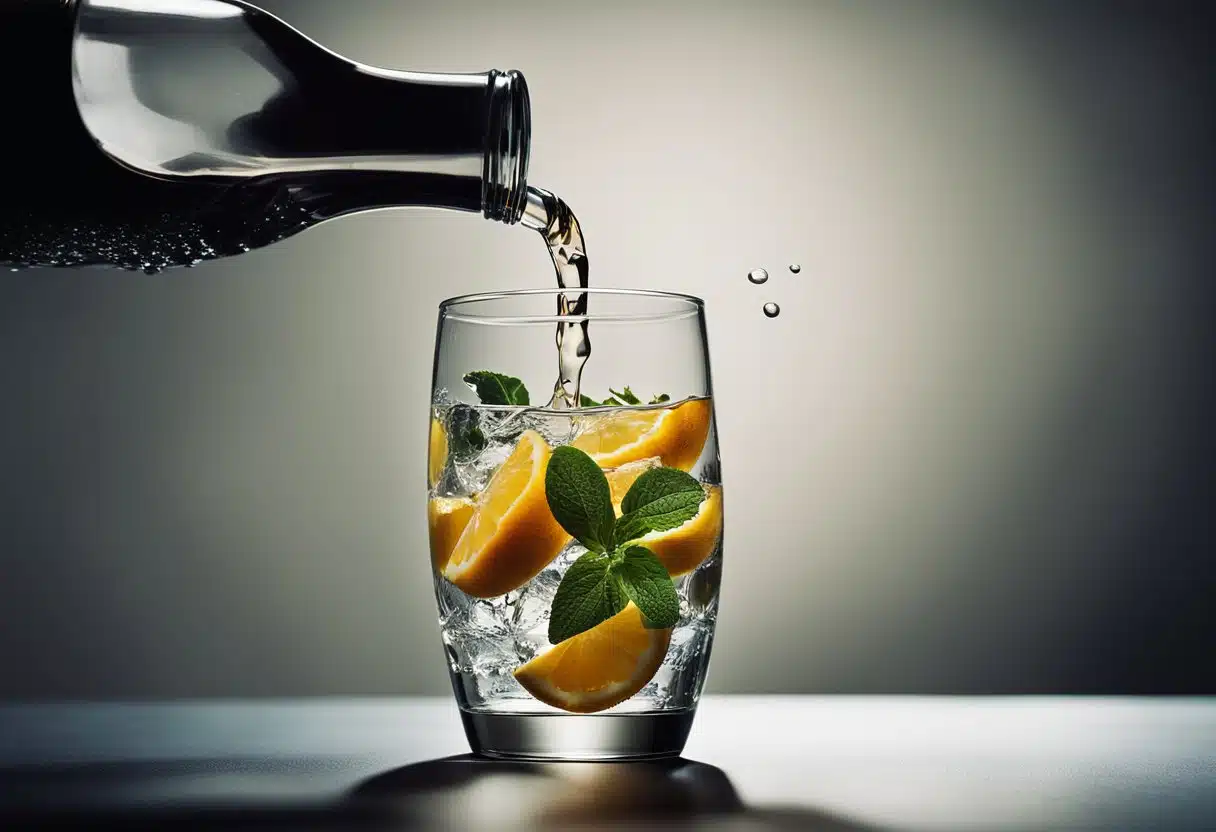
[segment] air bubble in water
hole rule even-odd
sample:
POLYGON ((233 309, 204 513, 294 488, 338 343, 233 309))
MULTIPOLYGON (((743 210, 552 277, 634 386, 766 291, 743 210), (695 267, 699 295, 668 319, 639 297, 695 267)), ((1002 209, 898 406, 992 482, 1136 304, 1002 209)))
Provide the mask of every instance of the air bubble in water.
POLYGON ((801 264, 789 264, 789 272, 796 274, 801 271, 801 264))
POLYGON ((763 311, 766 316, 770 318, 776 318, 780 313, 780 307, 775 302, 769 302, 764 304, 763 311))
POLYGON ((752 269, 748 274, 749 281, 757 285, 765 283, 769 278, 768 272, 762 268, 752 269))

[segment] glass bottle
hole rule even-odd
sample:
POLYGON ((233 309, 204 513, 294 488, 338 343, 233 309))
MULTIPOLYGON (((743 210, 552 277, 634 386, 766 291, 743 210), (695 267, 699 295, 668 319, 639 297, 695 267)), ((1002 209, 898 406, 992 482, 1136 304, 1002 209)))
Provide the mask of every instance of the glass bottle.
POLYGON ((0 0, 0 103, 6 124, 0 131, 0 156, 12 173, 0 193, 0 263, 11 267, 105 265, 149 271, 232 255, 267 245, 333 217, 388 206, 415 206, 478 212, 488 219, 514 225, 525 212, 531 112, 526 84, 519 71, 450 74, 398 71, 362 65, 333 53, 276 17, 241 0, 0 0))

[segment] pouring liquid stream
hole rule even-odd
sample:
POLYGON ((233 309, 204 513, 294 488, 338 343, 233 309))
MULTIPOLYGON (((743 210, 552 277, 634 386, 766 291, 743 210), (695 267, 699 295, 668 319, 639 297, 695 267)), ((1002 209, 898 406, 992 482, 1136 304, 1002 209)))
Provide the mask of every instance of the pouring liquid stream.
MULTIPOLYGON (((527 191, 527 201, 521 223, 540 232, 544 238, 555 269, 558 285, 562 289, 588 288, 589 274, 585 243, 578 220, 565 202, 548 191, 530 185, 527 191)), ((575 322, 561 322, 557 325, 558 377, 548 406, 556 410, 579 407, 582 370, 592 351, 586 319, 575 322)), ((588 295, 584 292, 564 292, 559 295, 557 313, 563 316, 586 316, 588 295)))

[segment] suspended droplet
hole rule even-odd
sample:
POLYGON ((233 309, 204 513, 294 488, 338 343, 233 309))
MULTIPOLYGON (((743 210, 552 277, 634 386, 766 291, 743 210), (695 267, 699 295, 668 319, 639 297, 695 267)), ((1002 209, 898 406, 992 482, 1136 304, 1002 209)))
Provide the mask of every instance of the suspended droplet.
POLYGON ((776 318, 780 313, 780 307, 775 302, 769 302, 764 304, 763 311, 766 316, 770 318, 776 318))
POLYGON ((765 283, 769 278, 768 272, 762 268, 752 269, 748 274, 749 281, 757 285, 765 283))
POLYGON ((789 272, 796 274, 801 271, 801 264, 789 264, 789 272))

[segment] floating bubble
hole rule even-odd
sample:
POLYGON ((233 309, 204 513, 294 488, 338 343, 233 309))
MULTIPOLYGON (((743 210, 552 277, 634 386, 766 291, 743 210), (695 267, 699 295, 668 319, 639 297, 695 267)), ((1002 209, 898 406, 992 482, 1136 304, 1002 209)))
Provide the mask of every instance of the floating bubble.
POLYGON ((769 278, 768 272, 762 268, 752 269, 748 274, 749 281, 757 285, 765 283, 769 278))
POLYGON ((763 311, 766 316, 770 318, 776 318, 780 313, 780 307, 775 302, 769 302, 764 304, 763 311))

